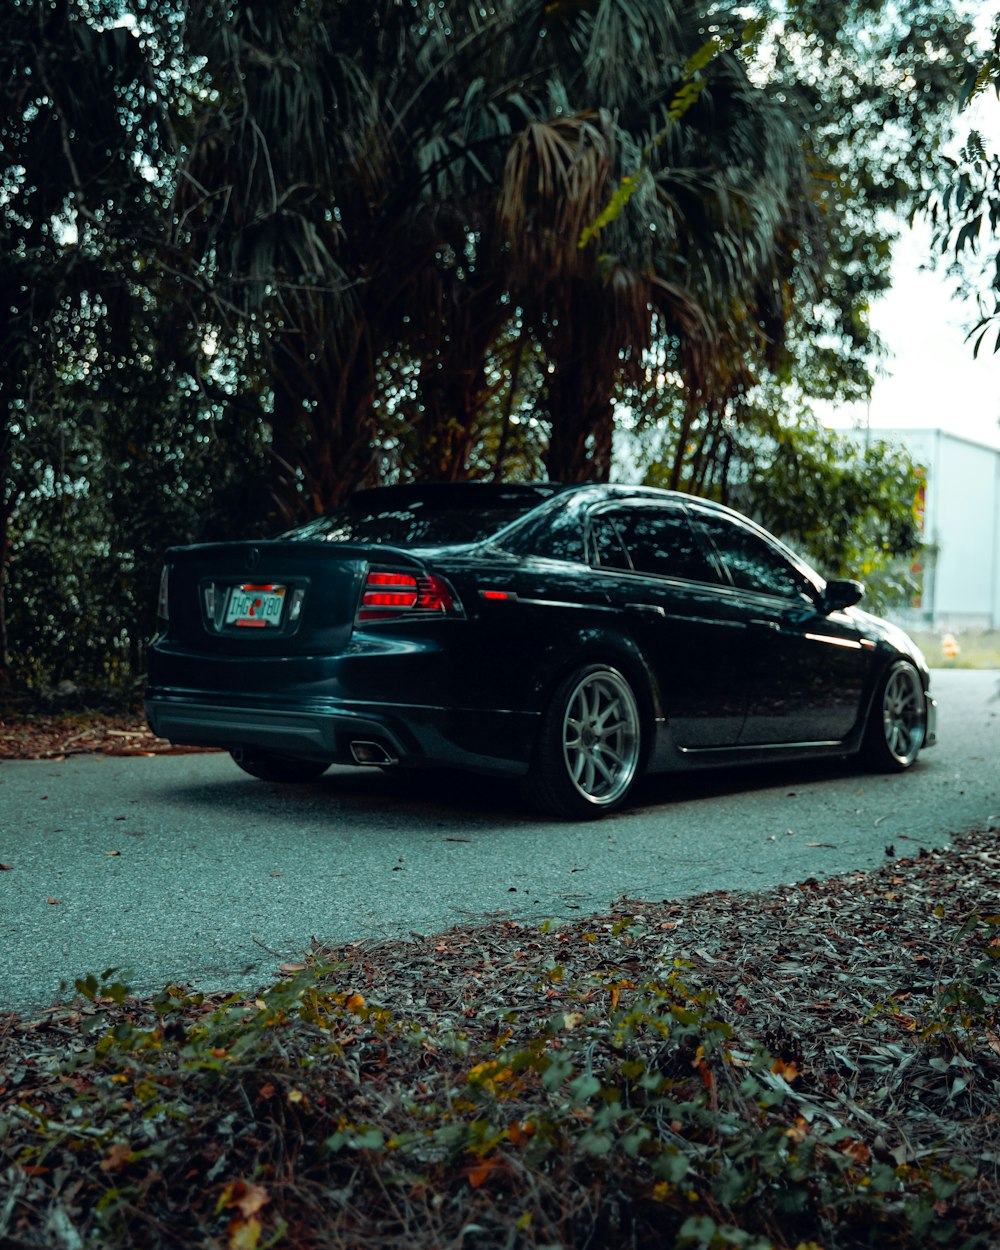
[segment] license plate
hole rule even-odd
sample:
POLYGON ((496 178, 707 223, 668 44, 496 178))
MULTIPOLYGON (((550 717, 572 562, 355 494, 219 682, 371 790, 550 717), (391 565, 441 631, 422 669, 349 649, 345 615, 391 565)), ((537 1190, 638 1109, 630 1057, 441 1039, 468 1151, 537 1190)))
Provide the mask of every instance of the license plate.
POLYGON ((225 619, 225 625, 256 628, 266 628, 280 626, 286 591, 285 586, 246 584, 231 588, 225 619))

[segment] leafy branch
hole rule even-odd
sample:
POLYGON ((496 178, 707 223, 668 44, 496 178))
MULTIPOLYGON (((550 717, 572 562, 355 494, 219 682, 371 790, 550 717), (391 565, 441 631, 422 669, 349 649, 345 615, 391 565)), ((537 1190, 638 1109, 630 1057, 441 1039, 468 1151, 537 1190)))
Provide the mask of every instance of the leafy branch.
POLYGON ((640 162, 630 173, 623 175, 609 202, 597 217, 582 230, 577 246, 582 249, 599 236, 600 232, 619 217, 635 194, 644 186, 651 176, 650 167, 654 154, 665 142, 673 129, 697 102, 709 81, 702 72, 722 54, 736 49, 753 50, 766 25, 761 18, 748 23, 739 35, 713 35, 688 59, 683 68, 681 84, 668 104, 666 123, 642 149, 640 162))

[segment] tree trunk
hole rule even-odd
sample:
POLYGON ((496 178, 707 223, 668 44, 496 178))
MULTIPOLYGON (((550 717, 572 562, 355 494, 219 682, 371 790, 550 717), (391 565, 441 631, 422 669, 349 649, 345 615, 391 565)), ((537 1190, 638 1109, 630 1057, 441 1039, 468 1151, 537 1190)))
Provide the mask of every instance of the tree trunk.
POLYGON ((550 480, 564 482, 607 481, 610 475, 614 419, 613 388, 620 364, 617 352, 609 350, 602 328, 599 308, 585 307, 576 317, 566 317, 549 340, 549 355, 556 367, 548 382, 548 407, 551 423, 550 443, 544 459, 550 480))
POLYGON ((0 512, 0 687, 8 687, 12 681, 6 613, 6 592, 8 581, 9 549, 10 545, 9 534, 10 513, 5 507, 0 512))
POLYGON ((519 382, 526 341, 526 334, 523 328, 517 339, 514 357, 511 363, 509 381, 504 407, 501 431, 492 470, 493 481, 502 481, 504 463, 508 447, 514 402, 519 382))
POLYGON ((553 418, 549 446, 545 456, 545 464, 550 480, 562 482, 607 482, 610 476, 614 415, 613 402, 607 397, 593 395, 586 399, 579 394, 579 389, 571 379, 568 386, 550 387, 550 409, 561 414, 559 418, 553 418))
POLYGON ((0 687, 9 686, 12 681, 11 662, 8 633, 6 596, 11 549, 10 526, 14 510, 15 490, 12 475, 13 436, 8 409, 0 420, 0 687))
POLYGON ((699 400, 689 387, 687 393, 684 412, 675 449, 669 482, 669 488, 675 490, 681 489, 681 482, 688 441, 699 411, 699 400))
POLYGON ((299 330, 282 335, 275 347, 272 380, 274 403, 272 422, 272 454, 276 465, 272 491, 277 509, 284 523, 292 525, 338 507, 358 487, 375 484, 376 472, 374 404, 376 377, 367 339, 359 320, 347 362, 330 348, 324 357, 311 360, 300 351, 299 344, 316 341, 299 330))
POLYGON ((415 476, 421 480, 447 482, 466 480, 476 472, 471 460, 479 437, 484 396, 487 390, 486 356, 508 312, 500 301, 501 287, 490 278, 477 287, 468 279, 466 291, 449 292, 450 306, 441 339, 434 351, 425 353, 421 370, 419 394, 423 412, 414 426, 419 442, 413 450, 415 476))

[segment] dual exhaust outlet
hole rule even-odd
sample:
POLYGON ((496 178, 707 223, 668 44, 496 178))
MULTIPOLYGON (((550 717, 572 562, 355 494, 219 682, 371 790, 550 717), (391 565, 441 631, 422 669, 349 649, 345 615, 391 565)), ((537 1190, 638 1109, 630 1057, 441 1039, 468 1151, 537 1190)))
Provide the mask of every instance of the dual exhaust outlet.
MULTIPOLYGON (((390 766, 398 763, 398 758, 394 755, 382 744, 376 741, 364 740, 352 740, 350 744, 350 752, 356 764, 363 766, 390 766)), ((232 757, 239 763, 248 755, 247 749, 241 746, 230 749, 232 757)))
POLYGON ((398 759, 393 755, 379 742, 364 740, 355 740, 350 743, 350 751, 356 763, 363 766, 388 766, 398 763, 398 759))

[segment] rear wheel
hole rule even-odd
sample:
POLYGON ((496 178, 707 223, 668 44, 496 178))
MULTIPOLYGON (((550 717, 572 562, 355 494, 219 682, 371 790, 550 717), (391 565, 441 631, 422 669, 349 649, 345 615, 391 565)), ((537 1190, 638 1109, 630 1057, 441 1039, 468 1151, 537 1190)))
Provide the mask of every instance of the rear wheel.
POLYGON ((318 779, 329 767, 328 763, 287 756, 259 749, 240 749, 231 750, 230 754, 237 765, 246 772, 255 777, 266 781, 285 783, 308 782, 318 779))
POLYGON ((629 681, 617 670, 604 664, 590 664, 572 673, 559 686, 543 718, 529 778, 530 797, 547 812, 576 819, 593 819, 622 806, 639 772, 642 742, 640 710, 629 681))
POLYGON ((861 753, 866 763, 879 771, 896 772, 909 768, 916 760, 925 740, 927 727, 925 695, 918 671, 906 661, 899 661, 891 665, 879 683, 869 716, 861 753))

